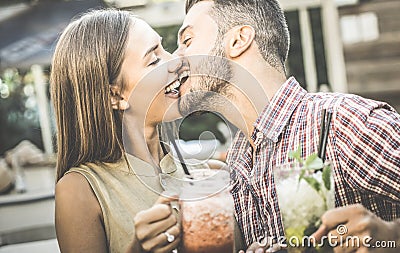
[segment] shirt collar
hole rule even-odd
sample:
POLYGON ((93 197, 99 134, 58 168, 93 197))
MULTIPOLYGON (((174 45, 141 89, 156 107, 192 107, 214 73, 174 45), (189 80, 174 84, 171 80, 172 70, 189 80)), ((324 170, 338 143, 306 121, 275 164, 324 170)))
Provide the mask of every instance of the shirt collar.
MULTIPOLYGON (((279 137, 294 111, 299 104, 301 100, 308 92, 304 89, 303 89, 294 77, 291 77, 282 85, 278 91, 273 97, 270 103, 265 108, 257 119, 254 125, 255 129, 262 133, 269 139, 277 143, 279 137)), ((252 137, 254 141, 257 137, 257 131, 254 131, 252 137)))

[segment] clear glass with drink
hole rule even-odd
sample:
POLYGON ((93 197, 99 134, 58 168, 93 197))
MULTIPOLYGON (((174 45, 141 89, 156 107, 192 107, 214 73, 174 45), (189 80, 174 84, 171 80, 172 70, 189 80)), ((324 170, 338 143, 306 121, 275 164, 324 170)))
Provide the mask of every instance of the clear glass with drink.
POLYGON ((274 177, 281 215, 283 223, 286 238, 287 252, 292 253, 319 252, 334 252, 326 245, 316 245, 311 241, 309 236, 319 228, 321 215, 329 209, 334 207, 334 189, 332 173, 329 165, 327 162, 322 169, 309 169, 305 164, 296 162, 285 164, 274 167, 274 177))
POLYGON ((222 170, 199 169, 191 172, 191 178, 186 178, 180 196, 180 208, 182 231, 182 244, 179 253, 229 253, 233 252, 234 244, 234 211, 233 200, 229 190, 229 172, 222 170))

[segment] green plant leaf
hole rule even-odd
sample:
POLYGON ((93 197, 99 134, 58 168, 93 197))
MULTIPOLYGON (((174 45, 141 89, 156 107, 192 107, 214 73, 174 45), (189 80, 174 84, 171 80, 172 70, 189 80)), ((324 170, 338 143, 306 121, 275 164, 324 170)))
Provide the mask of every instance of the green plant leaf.
POLYGON ((319 169, 323 168, 323 163, 322 159, 321 159, 316 155, 318 154, 313 154, 309 156, 308 156, 305 163, 305 167, 312 170, 315 169, 319 169))
POLYGON ((331 188, 331 179, 330 181, 332 170, 331 172, 331 168, 328 164, 328 166, 324 167, 322 174, 322 179, 324 183, 325 188, 328 190, 332 189, 331 188))
POLYGON ((311 176, 306 176, 302 178, 312 187, 312 188, 318 192, 320 191, 321 187, 320 183, 313 177, 311 176))
POLYGON ((316 158, 317 160, 318 156, 315 152, 314 154, 312 154, 306 158, 305 165, 307 166, 315 161, 316 158))
POLYGON ((299 176, 299 181, 300 183, 301 179, 303 179, 305 174, 305 170, 303 169, 302 169, 299 176))
POLYGON ((301 151, 301 146, 299 145, 297 149, 298 150, 293 151, 289 151, 289 154, 288 154, 290 158, 292 158, 296 160, 300 163, 301 163, 305 162, 301 159, 301 155, 302 149, 301 151))
POLYGON ((299 176, 297 190, 299 190, 301 180, 303 179, 306 171, 304 170, 306 169, 302 169, 299 176))

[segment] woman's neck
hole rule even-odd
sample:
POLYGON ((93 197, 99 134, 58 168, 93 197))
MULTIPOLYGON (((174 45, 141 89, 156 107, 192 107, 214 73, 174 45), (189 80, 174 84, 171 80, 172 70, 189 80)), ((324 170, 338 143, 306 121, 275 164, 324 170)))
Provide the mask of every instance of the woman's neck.
POLYGON ((132 120, 129 122, 129 126, 135 126, 125 130, 125 141, 124 145, 128 153, 154 166, 159 166, 159 162, 163 155, 161 147, 159 141, 159 137, 156 124, 152 124, 137 124, 132 120))
POLYGON ((145 126, 144 132, 148 150, 153 160, 156 162, 157 166, 158 166, 160 161, 164 155, 161 148, 158 130, 156 125, 147 125, 149 126, 145 126))

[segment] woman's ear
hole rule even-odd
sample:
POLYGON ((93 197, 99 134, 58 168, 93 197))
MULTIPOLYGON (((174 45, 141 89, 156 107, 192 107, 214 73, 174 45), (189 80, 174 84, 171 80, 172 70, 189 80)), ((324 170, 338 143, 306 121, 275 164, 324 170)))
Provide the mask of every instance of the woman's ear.
POLYGON ((111 102, 112 108, 115 110, 127 110, 129 107, 129 103, 126 101, 124 99, 120 94, 120 87, 117 85, 110 84, 111 102))
POLYGON ((227 55, 232 58, 235 58, 240 56, 249 49, 253 42, 255 37, 255 31, 253 27, 249 25, 245 25, 243 26, 239 26, 232 29, 227 51, 227 55))

